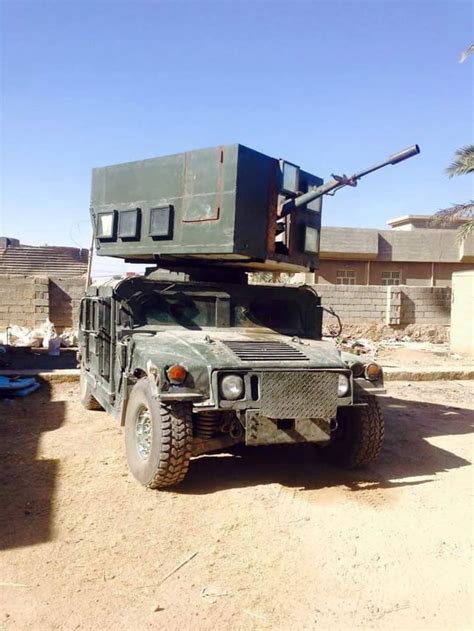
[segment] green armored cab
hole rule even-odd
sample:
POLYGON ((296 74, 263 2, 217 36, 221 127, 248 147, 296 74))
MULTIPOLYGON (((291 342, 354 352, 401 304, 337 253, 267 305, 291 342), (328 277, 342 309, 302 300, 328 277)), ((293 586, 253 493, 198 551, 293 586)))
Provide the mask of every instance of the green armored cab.
POLYGON ((240 445, 250 447, 270 444, 308 442, 319 445, 327 458, 349 467, 370 464, 379 454, 383 439, 383 420, 374 395, 384 391, 381 367, 341 355, 334 346, 322 341, 322 305, 319 297, 311 286, 254 285, 247 282, 248 271, 290 272, 315 270, 318 266, 322 195, 348 185, 354 186, 361 177, 388 164, 394 164, 419 152, 417 145, 351 177, 335 176, 328 183, 288 162, 267 156, 237 144, 101 168, 93 170, 91 210, 97 254, 150 264, 149 274, 90 285, 81 304, 80 329, 81 401, 88 408, 106 409, 125 429, 127 457, 131 471, 142 484, 154 488, 175 485, 183 480, 193 456, 240 445))

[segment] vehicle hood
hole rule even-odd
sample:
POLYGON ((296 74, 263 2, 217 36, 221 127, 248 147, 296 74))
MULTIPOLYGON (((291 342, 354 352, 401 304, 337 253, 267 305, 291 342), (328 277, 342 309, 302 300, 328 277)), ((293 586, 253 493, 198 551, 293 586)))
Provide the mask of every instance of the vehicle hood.
POLYGON ((180 362, 189 370, 206 366, 210 369, 263 368, 281 368, 312 369, 316 368, 343 369, 348 367, 340 356, 340 352, 329 342, 293 338, 283 335, 243 329, 193 331, 180 329, 171 331, 165 330, 142 332, 138 331, 133 334, 135 365, 144 367, 149 359, 159 368, 180 362), (281 342, 304 354, 305 360, 277 360, 247 361, 239 358, 237 354, 227 346, 225 342, 254 342, 259 343, 270 342, 281 342))

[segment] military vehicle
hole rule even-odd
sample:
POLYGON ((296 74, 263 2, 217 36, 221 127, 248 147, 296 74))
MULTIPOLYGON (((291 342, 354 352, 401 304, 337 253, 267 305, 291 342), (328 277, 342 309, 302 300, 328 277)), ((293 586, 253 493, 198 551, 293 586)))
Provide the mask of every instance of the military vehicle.
POLYGON ((104 409, 125 427, 125 443, 129 467, 137 480, 152 489, 176 485, 186 476, 191 457, 214 451, 274 444, 314 443, 328 460, 352 468, 373 462, 381 450, 385 427, 375 394, 384 393, 382 369, 374 362, 362 362, 357 356, 341 354, 334 345, 322 340, 322 310, 320 298, 313 287, 249 284, 248 271, 291 272, 314 270, 318 267, 322 196, 345 186, 353 186, 364 175, 419 153, 416 145, 350 177, 334 176, 328 183, 286 161, 275 159, 238 144, 94 169, 92 181, 91 213, 97 254, 151 265, 147 275, 90 284, 81 305, 80 326, 81 401, 87 409, 104 409))

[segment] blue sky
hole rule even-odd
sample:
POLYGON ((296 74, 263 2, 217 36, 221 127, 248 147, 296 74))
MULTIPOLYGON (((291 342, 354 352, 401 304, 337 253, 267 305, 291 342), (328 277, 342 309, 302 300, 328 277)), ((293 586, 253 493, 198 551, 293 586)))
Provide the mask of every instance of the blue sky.
POLYGON ((362 181, 358 189, 347 189, 324 201, 323 224, 339 226, 385 227, 387 219, 407 213, 428 213, 472 197, 472 184, 468 177, 449 179, 443 173, 456 148, 473 141, 472 95, 474 55, 461 65, 458 57, 471 41, 473 22, 470 1, 314 1, 124 2, 104 1, 32 2, 2 0, 2 198, 0 234, 16 237, 25 243, 88 246, 90 239, 88 208, 91 167, 238 141, 275 157, 283 157, 320 176, 357 170, 415 142, 419 144, 423 154, 395 167, 390 167, 362 181))

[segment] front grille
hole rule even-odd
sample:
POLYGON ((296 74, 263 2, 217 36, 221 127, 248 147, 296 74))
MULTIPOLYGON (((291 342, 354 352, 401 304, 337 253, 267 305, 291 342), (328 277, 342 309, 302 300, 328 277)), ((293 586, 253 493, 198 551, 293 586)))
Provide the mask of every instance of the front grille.
POLYGON ((260 410, 261 414, 270 418, 280 419, 289 418, 307 418, 330 419, 336 417, 337 407, 337 395, 338 373, 332 372, 305 372, 296 371, 292 372, 261 372, 261 391, 260 410))
POLYGON ((307 361, 309 358, 300 350, 280 341, 228 341, 222 342, 233 351, 238 358, 245 362, 292 361, 307 361))

